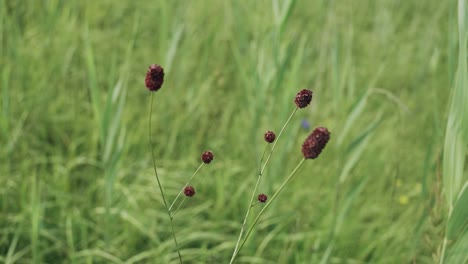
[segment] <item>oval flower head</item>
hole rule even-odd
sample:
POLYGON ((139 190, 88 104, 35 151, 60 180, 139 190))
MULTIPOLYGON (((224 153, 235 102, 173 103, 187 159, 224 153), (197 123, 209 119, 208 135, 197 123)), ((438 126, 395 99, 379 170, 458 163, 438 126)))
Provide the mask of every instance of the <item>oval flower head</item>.
POLYGON ((309 159, 316 159, 325 147, 330 138, 330 133, 327 128, 322 127, 318 127, 307 137, 302 146, 302 152, 304 156, 304 158, 309 159))
POLYGON ((313 93, 312 91, 307 89, 303 89, 298 93, 297 94, 294 101, 298 108, 304 108, 310 104, 312 100, 313 93))
POLYGON ((161 87, 164 81, 164 71, 163 69, 160 65, 154 64, 149 67, 145 79, 145 84, 147 88, 151 91, 158 91, 161 87))

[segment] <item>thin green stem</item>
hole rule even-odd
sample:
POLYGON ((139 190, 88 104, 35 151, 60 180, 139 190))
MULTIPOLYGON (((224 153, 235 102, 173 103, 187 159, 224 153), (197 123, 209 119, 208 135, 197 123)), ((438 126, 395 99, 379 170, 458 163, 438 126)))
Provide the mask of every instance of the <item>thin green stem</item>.
POLYGON ((182 258, 180 252, 179 246, 177 241, 174 229, 173 222, 169 209, 160 180, 158 175, 157 170, 153 145, 151 133, 152 129, 151 130, 152 118, 152 113, 154 97, 154 92, 153 92, 151 97, 151 101, 149 119, 149 138, 152 157, 153 165, 154 170, 156 179, 162 196, 166 211, 167 211, 171 226, 172 233, 174 241, 176 246, 179 259, 179 262, 182 264, 182 258))
MULTIPOLYGON (((203 161, 196 170, 185 184, 172 203, 168 210, 171 211, 172 207, 173 207, 177 200, 180 196, 184 190, 185 188, 193 178, 198 172, 204 164, 203 161)), ((180 208, 180 205, 179 206, 180 208)))
POLYGON ((335 239, 335 235, 337 231, 337 222, 339 210, 340 202, 341 187, 342 185, 339 178, 338 174, 336 178, 335 189, 335 193, 332 208, 332 215, 333 215, 332 219, 332 223, 330 227, 329 240, 329 245, 333 245, 335 239))
POLYGON ((242 248, 245 243, 248 239, 251 233, 255 227, 258 221, 265 211, 270 205, 277 197, 279 194, 296 173, 306 159, 304 157, 298 164, 295 168, 286 179, 279 188, 269 200, 261 210, 254 220, 252 224, 249 228, 242 243, 240 245, 237 251, 235 251, 231 259, 230 263, 233 263, 238 253, 242 248))
POLYGON ((243 232, 244 232, 246 223, 252 207, 253 207, 252 203, 254 199, 255 195, 261 179, 262 173, 262 162, 269 145, 267 145, 264 150, 260 160, 260 168, 256 183, 251 196, 246 214, 243 221, 239 235, 236 244, 236 246, 233 252, 230 263, 233 263, 235 256, 237 253, 241 238, 242 238, 243 232))
POLYGON ((262 166, 266 152, 268 148, 271 145, 269 144, 268 143, 266 147, 265 147, 260 160, 259 175, 260 177, 262 173, 262 166))
POLYGON ((277 143, 281 137, 282 134, 284 130, 289 123, 292 118, 296 112, 299 108, 297 107, 295 107, 291 114, 283 126, 278 135, 275 141, 265 162, 263 166, 260 171, 260 174, 262 174, 266 167, 270 159, 275 148, 277 143))
POLYGON ((177 213, 182 205, 186 199, 186 198, 185 196, 179 205, 178 205, 176 209, 172 214, 172 218, 174 218, 177 213))
POLYGON ((236 244, 233 254, 231 258, 230 264, 234 261, 235 257, 240 249, 239 244, 242 238, 243 233, 245 229, 246 223, 252 207, 253 207, 253 201, 259 185, 261 179, 264 171, 271 157, 276 145, 280 138, 285 128, 289 123, 292 118, 298 109, 297 107, 296 107, 291 114, 283 126, 278 135, 272 146, 268 156, 265 162, 262 167, 262 165, 264 156, 268 147, 268 146, 265 148, 261 157, 260 164, 260 168, 256 183, 251 196, 246 214, 244 218, 238 238, 236 244))

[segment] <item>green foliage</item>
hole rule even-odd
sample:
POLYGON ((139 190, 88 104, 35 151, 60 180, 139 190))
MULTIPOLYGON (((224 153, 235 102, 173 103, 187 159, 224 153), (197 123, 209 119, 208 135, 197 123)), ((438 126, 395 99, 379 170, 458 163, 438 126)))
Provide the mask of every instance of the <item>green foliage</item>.
POLYGON ((449 220, 447 228, 447 239, 454 239, 462 233, 467 228, 468 222, 468 207, 466 206, 468 203, 468 183, 466 183, 464 187, 460 193, 460 195, 456 202, 452 213, 449 220))
POLYGON ((467 230, 468 218, 467 201, 468 203, 468 174, 465 168, 465 161, 467 156, 468 142, 468 70, 466 58, 467 56, 468 26, 468 7, 465 0, 458 0, 458 7, 459 50, 458 59, 458 64, 448 118, 445 138, 443 166, 444 166, 444 186, 448 208, 448 222, 440 259, 440 263, 466 263, 468 259, 466 252, 468 245, 468 234, 467 230))
MULTIPOLYGON (((293 99, 297 91, 307 87, 315 92, 311 106, 296 113, 277 146, 263 177, 261 193, 273 194, 301 158, 300 145, 314 127, 325 126, 331 131, 331 140, 319 159, 306 161, 288 186, 264 214, 238 257, 238 263, 347 263, 433 263, 440 258, 444 231, 447 227, 447 263, 466 247, 466 228, 463 223, 464 208, 455 201, 466 201, 466 191, 460 194, 463 184, 457 177, 467 169, 460 170, 462 148, 459 143, 467 133, 449 128, 466 109, 462 101, 455 101, 447 108, 450 95, 448 87, 455 87, 451 96, 466 95, 466 64, 462 58, 458 63, 456 1, 426 1, 424 5, 417 1, 371 0, 317 1, 149 1, 8 1, 0 1, 0 263, 178 263, 167 217, 154 177, 148 138, 148 115, 150 96, 143 82, 148 65, 156 62, 165 68, 166 76, 162 89, 155 94, 153 136, 158 172, 170 204, 196 168, 202 152, 211 148, 216 159, 193 180, 198 195, 186 201, 173 221, 184 259, 188 263, 224 263, 229 261, 256 177, 259 159, 264 146, 263 135, 266 130, 278 131, 294 108, 293 99), (303 119, 311 122, 309 131, 300 126, 303 119), (444 145, 444 128, 448 121, 448 127, 444 145), (448 196, 444 204, 442 186, 448 196)), ((252 215, 261 211, 261 206, 255 206, 252 215)))

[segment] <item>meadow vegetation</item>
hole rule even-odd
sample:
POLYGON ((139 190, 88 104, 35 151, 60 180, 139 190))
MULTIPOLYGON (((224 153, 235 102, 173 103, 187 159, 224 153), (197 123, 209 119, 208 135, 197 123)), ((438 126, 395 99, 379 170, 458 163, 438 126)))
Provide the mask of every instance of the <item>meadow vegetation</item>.
MULTIPOLYGON (((348 0, 338 1, 214 1, 90 1, 18 1, 0 0, 0 263, 179 263, 167 216, 154 174, 148 137, 150 94, 144 86, 144 78, 149 65, 156 63, 163 66, 166 74, 163 87, 154 96, 152 134, 160 179, 169 200, 173 199, 200 163, 200 153, 212 149, 216 159, 200 171, 192 183, 198 193, 184 203, 173 222, 185 263, 228 263, 236 243, 265 142, 262 137, 267 130, 279 131, 293 109, 295 93, 304 88, 314 90, 312 105, 296 114, 286 129, 264 174, 259 191, 270 195, 301 159, 301 145, 314 127, 325 126, 331 131, 331 141, 318 159, 306 161, 295 177, 263 216, 238 257, 238 263, 441 263, 442 254, 460 256, 468 244, 467 214, 461 213, 462 228, 447 233, 448 217, 457 206, 452 205, 467 178, 465 152, 455 151, 459 162, 453 197, 446 199, 443 163, 444 145, 448 117, 464 107, 463 101, 450 104, 454 87, 460 87, 458 95, 468 94, 466 72, 455 73, 460 66, 458 4, 465 1, 348 0), (465 246, 455 243, 458 234, 464 234, 465 246)), ((466 134, 459 132, 461 142, 468 142, 466 134)), ((252 209, 254 214, 260 212, 261 204, 252 209)))

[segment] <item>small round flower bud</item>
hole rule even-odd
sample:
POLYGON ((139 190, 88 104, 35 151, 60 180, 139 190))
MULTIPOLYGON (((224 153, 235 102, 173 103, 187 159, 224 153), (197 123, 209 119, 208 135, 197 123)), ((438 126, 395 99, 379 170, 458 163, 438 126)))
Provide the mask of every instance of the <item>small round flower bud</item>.
POLYGON ((307 138, 304 142, 302 146, 302 152, 304 156, 304 158, 309 159, 313 159, 317 158, 326 145, 330 138, 330 132, 326 129, 328 128, 320 127, 314 130, 307 138))
POLYGON ((262 193, 263 194, 259 194, 258 197, 258 201, 262 203, 265 203, 266 202, 268 197, 266 196, 268 195, 266 195, 262 193))
POLYGON ((211 151, 206 151, 202 154, 201 158, 204 163, 208 164, 213 160, 214 156, 213 152, 211 151))
POLYGON ((149 68, 146 75, 145 82, 146 87, 151 91, 158 91, 161 87, 163 83, 164 79, 164 71, 162 67, 156 64, 152 64, 149 68))
POLYGON ((309 105, 312 99, 313 92, 310 90, 304 89, 297 93, 297 94, 294 101, 298 108, 304 108, 309 105))
POLYGON ((275 136, 274 132, 270 131, 267 131, 264 135, 264 137, 265 141, 269 143, 273 143, 275 139, 276 136, 275 136))
POLYGON ((184 188, 184 193, 187 197, 191 197, 195 195, 196 191, 195 193, 195 189, 191 186, 188 186, 184 188))

